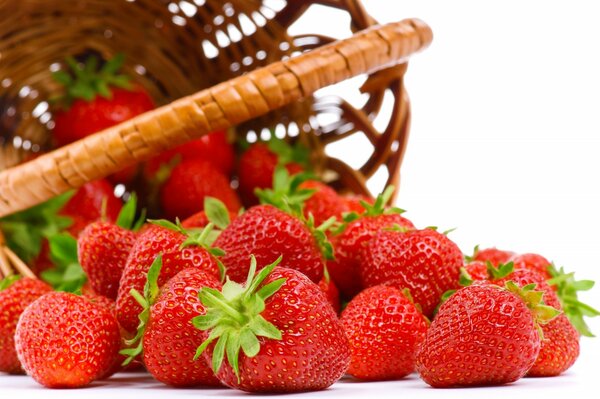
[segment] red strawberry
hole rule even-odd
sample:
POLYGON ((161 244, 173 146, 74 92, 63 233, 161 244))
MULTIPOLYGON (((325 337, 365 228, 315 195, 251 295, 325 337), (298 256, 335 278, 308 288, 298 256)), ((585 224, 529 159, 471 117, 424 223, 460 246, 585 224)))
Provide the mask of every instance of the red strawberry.
POLYGON ((364 290, 352 299, 341 315, 341 321, 349 341, 352 355, 348 374, 361 379, 370 380, 387 380, 403 378, 414 371, 417 347, 424 339, 427 328, 427 322, 421 313, 408 297, 398 288, 388 285, 378 285, 364 290))
POLYGON ((153 225, 139 235, 132 248, 126 263, 120 282, 117 300, 117 318, 121 326, 128 332, 136 331, 138 324, 138 316, 142 309, 130 293, 132 289, 142 292, 146 280, 146 274, 155 258, 161 253, 163 265, 158 281, 159 287, 180 271, 189 267, 197 268, 213 274, 216 278, 220 278, 219 266, 215 257, 204 246, 194 245, 184 246, 187 237, 179 231, 175 231, 169 228, 153 225))
POLYGON ((309 277, 316 284, 323 276, 324 261, 319 245, 309 229, 302 221, 270 205, 260 205, 251 208, 233 221, 220 235, 215 242, 215 246, 226 252, 222 260, 227 269, 228 277, 237 282, 244 281, 248 273, 248 260, 252 254, 256 256, 259 264, 268 264, 274 261, 281 255, 284 257, 286 266, 300 271, 309 277))
POLYGON ((485 263, 490 262, 493 266, 497 266, 509 262, 510 258, 516 254, 510 251, 501 250, 496 248, 492 248, 480 249, 476 245, 473 255, 469 257, 469 260, 476 261, 480 261, 485 263))
POLYGON ((362 201, 372 205, 374 204, 374 200, 371 198, 364 195, 348 195, 340 197, 344 208, 344 212, 354 212, 358 214, 362 214, 367 210, 362 206, 362 201))
POLYGON ((472 261, 464 265, 465 270, 468 274, 470 279, 474 281, 484 281, 489 280, 488 268, 488 264, 483 261, 472 261))
POLYGON ((114 316, 105 308, 77 295, 61 292, 54 292, 42 296, 27 307, 19 320, 15 336, 17 354, 26 372, 42 385, 53 388, 81 387, 86 385, 105 374, 112 365, 120 347, 119 328, 114 316))
POLYGON ((548 323, 541 326, 544 339, 542 340, 540 352, 534 364, 527 373, 527 376, 536 377, 542 377, 555 376, 559 375, 571 367, 575 362, 579 355, 579 340, 580 334, 569 321, 569 319, 563 314, 548 323))
POLYGON ((346 373, 350 359, 350 350, 340 322, 318 286, 301 273, 288 267, 275 267, 281 259, 263 269, 255 277, 256 259, 252 258, 250 272, 245 287, 228 280, 221 292, 206 287, 200 291, 200 299, 207 309, 206 315, 194 318, 194 324, 206 332, 207 339, 199 349, 209 363, 222 383, 228 386, 250 392, 294 392, 326 389, 346 373))
POLYGON ((331 279, 326 269, 322 279, 317 283, 325 295, 328 301, 332 306, 336 314, 339 314, 341 309, 340 297, 339 290, 331 279))
POLYGON ((492 283, 503 287, 508 281, 513 281, 518 285, 523 287, 532 284, 536 284, 536 290, 544 292, 544 300, 546 304, 555 308, 560 309, 562 308, 559 298, 550 285, 547 284, 545 276, 532 269, 517 269, 501 277, 502 278, 491 279, 492 283))
POLYGON ((416 303, 421 305, 424 315, 431 317, 443 294, 448 290, 457 288, 458 279, 463 262, 461 250, 447 236, 432 229, 410 230, 405 232, 385 230, 378 232, 370 242, 361 251, 360 275, 363 287, 369 287, 388 282, 393 282, 403 288, 408 288, 412 294, 416 303))
POLYGON ((298 161, 304 161, 296 154, 301 154, 301 151, 294 150, 281 141, 275 140, 268 143, 256 143, 251 145, 242 155, 239 160, 238 170, 239 184, 239 192, 244 204, 250 206, 257 204, 258 200, 254 192, 256 188, 263 189, 272 187, 274 171, 279 164, 285 167, 291 176, 302 171, 304 169, 298 161))
POLYGON ((523 269, 531 269, 539 273, 549 279, 552 277, 549 271, 551 264, 546 258, 538 254, 530 253, 515 255, 509 260, 514 263, 514 270, 523 269))
POLYGON ((14 336, 18 320, 21 314, 27 306, 41 296, 52 291, 51 287, 47 284, 39 280, 28 278, 22 278, 11 283, 12 278, 8 277, 0 282, 4 286, 0 291, 0 372, 15 374, 21 374, 23 370, 17 356, 15 349, 14 336))
POLYGON ((208 162, 200 159, 192 159, 181 162, 173 168, 169 177, 160 190, 161 207, 167 218, 174 220, 178 217, 184 219, 203 209, 204 198, 208 196, 217 198, 223 202, 230 211, 237 212, 241 205, 236 193, 231 187, 228 178, 221 172, 208 162))
POLYGON ((119 55, 104 64, 99 70, 97 66, 98 60, 94 57, 90 57, 86 60, 85 65, 80 65, 71 57, 67 58, 67 62, 70 72, 60 71, 54 74, 55 79, 67 89, 64 98, 65 108, 55 110, 53 136, 58 146, 62 146, 104 129, 115 125, 154 108, 154 104, 148 93, 140 86, 131 84, 128 77, 116 74, 124 60, 123 55, 119 55))
POLYGON ((425 339, 418 352, 416 368, 423 380, 435 388, 465 386, 499 385, 513 382, 524 376, 534 363, 540 350, 540 338, 536 324, 549 321, 558 314, 557 310, 540 304, 542 297, 526 287, 522 289, 510 282, 505 288, 485 283, 478 283, 458 290, 441 306, 426 335, 425 339))
POLYGON ((342 213, 346 211, 346 209, 339 195, 332 188, 321 182, 310 180, 300 184, 300 189, 314 190, 314 192, 304 203, 304 214, 307 219, 309 215, 312 214, 314 219, 314 224, 318 226, 333 216, 340 221, 342 218, 342 213))
POLYGON ((196 350, 202 343, 205 337, 203 333, 192 325, 192 319, 196 316, 205 314, 205 309, 198 297, 198 291, 204 287, 209 287, 215 289, 221 289, 221 284, 213 275, 198 269, 188 268, 181 271, 167 282, 162 288, 160 294, 150 309, 150 317, 143 336, 143 359, 147 370, 158 380, 166 384, 178 387, 202 385, 217 386, 221 384, 209 366, 202 359, 194 360, 196 350))
POLYGON ((233 171, 235 155, 233 146, 228 141, 226 131, 216 131, 181 145, 173 149, 164 152, 148 161, 144 168, 145 174, 147 178, 153 178, 163 164, 168 164, 175 157, 179 155, 181 160, 196 159, 201 159, 209 162, 228 177, 233 171))

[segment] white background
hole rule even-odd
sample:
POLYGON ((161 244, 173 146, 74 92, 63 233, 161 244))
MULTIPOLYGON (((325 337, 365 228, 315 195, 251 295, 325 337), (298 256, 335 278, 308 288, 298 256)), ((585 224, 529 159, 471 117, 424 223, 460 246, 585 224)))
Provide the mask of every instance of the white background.
MULTIPOLYGON (((577 272, 579 278, 600 280, 600 187, 600 34, 599 11, 594 1, 485 1, 363 0, 367 10, 382 23, 409 17, 420 17, 434 29, 434 40, 431 47, 411 61, 406 81, 413 107, 411 137, 403 166, 399 205, 408 210, 407 216, 420 226, 437 225, 444 229, 458 227, 450 236, 467 253, 476 244, 524 252, 538 252, 557 263, 577 272)), ((595 386, 594 375, 599 366, 600 341, 583 338, 581 359, 567 375, 552 379, 521 380, 513 386, 504 388, 440 391, 428 389, 418 380, 381 384, 337 384, 334 389, 311 396, 363 397, 368 394, 395 397, 513 396, 588 397, 595 386)), ((107 385, 112 397, 235 395, 230 391, 148 390, 125 391, 137 385, 128 376, 121 385, 107 385)), ((325 33, 341 35, 347 30, 338 14, 317 8, 312 15, 311 31, 318 27, 325 33)), ((25 378, 13 379, 4 377, 0 378, 0 391, 8 396, 29 391, 36 385, 25 378)), ((37 397, 105 396, 107 392, 98 388, 78 392, 37 391, 37 397)), ((600 308, 599 289, 583 296, 585 301, 600 308)), ((589 322, 593 330, 600 334, 600 319, 589 322)))

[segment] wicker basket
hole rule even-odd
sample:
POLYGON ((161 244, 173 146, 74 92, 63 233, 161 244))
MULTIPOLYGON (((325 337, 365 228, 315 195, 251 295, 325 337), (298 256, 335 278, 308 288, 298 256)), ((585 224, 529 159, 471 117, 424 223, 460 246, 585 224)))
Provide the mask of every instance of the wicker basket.
POLYGON ((212 131, 235 126, 236 136, 250 138, 274 131, 293 140, 300 140, 311 149, 312 163, 326 180, 340 190, 368 194, 366 182, 380 167, 387 168, 389 183, 397 183, 409 125, 409 106, 403 83, 407 57, 427 46, 432 38, 430 27, 417 20, 409 20, 378 27, 357 0, 290 1, 276 0, 188 0, 171 2, 160 0, 0 0, 0 15, 7 16, 0 25, 0 168, 11 166, 26 157, 28 152, 47 151, 53 123, 46 99, 58 90, 51 76, 67 55, 86 56, 93 52, 107 59, 120 52, 127 55, 126 73, 133 75, 151 94, 161 107, 124 123, 0 172, 0 216, 31 206, 91 180, 103 177, 164 150, 212 131), (319 34, 290 37, 287 29, 315 2, 349 12, 354 37, 338 42, 319 34), (357 169, 350 168, 346 160, 327 156, 325 147, 357 133, 363 133, 372 145, 368 159, 357 169), (358 89, 368 97, 361 108, 356 108, 340 97, 314 95, 319 89, 365 73, 370 74, 358 89), (376 129, 372 122, 381 107, 386 90, 393 94, 393 112, 384 129, 376 129), (329 113, 328 124, 318 124, 316 116, 329 113))

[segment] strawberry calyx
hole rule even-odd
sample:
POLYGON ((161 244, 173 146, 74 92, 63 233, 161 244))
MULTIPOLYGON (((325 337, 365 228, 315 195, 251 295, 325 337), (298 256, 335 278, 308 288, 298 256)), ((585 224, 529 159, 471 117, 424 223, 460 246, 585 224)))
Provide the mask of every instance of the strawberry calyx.
POLYGON ((480 247, 479 244, 478 244, 474 246, 474 247, 471 255, 464 254, 464 258, 465 262, 469 263, 474 261, 477 256, 480 247))
POLYGON ((150 308, 155 303, 160 291, 158 284, 158 279, 162 266, 162 254, 159 254, 154 260, 147 273, 147 278, 144 286, 143 295, 133 288, 130 293, 138 303, 142 306, 142 310, 138 316, 139 322, 136 334, 133 338, 125 341, 128 348, 122 349, 119 353, 127 357, 121 365, 126 366, 142 353, 143 345, 142 338, 145 332, 150 316, 150 308))
POLYGON ((574 272, 567 273, 562 266, 559 270, 553 263, 548 270, 552 278, 546 282, 549 284, 556 287, 558 296, 565 314, 576 329, 583 335, 589 337, 594 336, 585 322, 584 317, 595 317, 600 315, 600 312, 589 305, 582 302, 578 299, 578 292, 591 290, 595 283, 591 280, 575 280, 574 272))
POLYGON ((137 231, 141 228, 145 221, 146 212, 143 208, 140 215, 137 219, 135 218, 137 210, 137 196, 135 193, 131 193, 129 197, 123 206, 119 214, 115 223, 118 226, 124 229, 133 231, 137 231))
POLYGON ((514 262, 500 263, 496 268, 490 261, 486 261, 486 265, 488 276, 490 280, 497 280, 502 279, 508 276, 513 273, 514 269, 514 262))
POLYGON ((204 200, 204 211, 209 221, 215 225, 218 229, 223 230, 228 227, 231 222, 229 211, 223 202, 216 198, 207 196, 204 200))
POLYGON ((65 87, 65 93, 56 99, 68 107, 75 99, 82 99, 88 102, 92 101, 98 96, 110 99, 113 95, 109 87, 115 87, 130 90, 132 87, 129 76, 117 73, 124 63, 124 54, 117 54, 111 59, 107 61, 99 69, 99 61, 97 57, 93 56, 88 57, 84 63, 79 63, 74 57, 67 57, 65 61, 68 70, 60 70, 53 73, 53 79, 65 87))
POLYGON ((513 281, 508 281, 503 288, 516 295, 523 300, 532 313, 541 338, 543 341, 543 333, 540 325, 546 324, 562 313, 561 311, 545 304, 543 300, 544 291, 535 291, 536 284, 534 283, 521 287, 513 281))
POLYGON ((0 291, 2 291, 8 288, 22 277, 21 275, 17 274, 12 274, 7 276, 0 280, 0 291))
POLYGON ((41 279, 48 283, 57 291, 62 291, 76 294, 80 294, 83 287, 87 280, 87 276, 79 262, 78 256, 77 241, 73 236, 68 233, 57 233, 48 238, 50 257, 54 267, 43 271, 41 274, 41 279))
POLYGON ((194 318, 193 323, 196 328, 205 331, 210 331, 207 339, 198 347, 194 359, 198 358, 210 344, 216 341, 212 356, 212 368, 215 373, 219 371, 225 359, 232 368, 239 381, 240 376, 239 365, 240 350, 248 357, 253 357, 257 355, 260 349, 260 343, 258 337, 277 340, 282 340, 282 332, 260 314, 265 310, 265 301, 279 290, 287 279, 281 278, 260 287, 262 283, 282 260, 281 256, 274 262, 256 273, 257 265, 255 257, 251 255, 251 262, 247 282, 243 285, 227 279, 221 291, 206 286, 199 291, 199 299, 207 310, 205 314, 194 318))

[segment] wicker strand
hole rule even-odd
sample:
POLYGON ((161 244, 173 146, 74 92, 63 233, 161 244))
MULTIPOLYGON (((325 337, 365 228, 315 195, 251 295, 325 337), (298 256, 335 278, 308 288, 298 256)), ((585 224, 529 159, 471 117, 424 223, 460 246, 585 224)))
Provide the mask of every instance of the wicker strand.
POLYGON ((104 177, 136 162, 143 161, 155 154, 218 129, 224 129, 256 117, 310 95, 319 89, 361 74, 370 73, 405 61, 413 54, 427 47, 433 38, 430 28, 419 20, 409 19, 382 26, 376 26, 360 32, 348 39, 333 43, 284 61, 277 62, 184 98, 47 154, 31 161, 0 173, 0 216, 33 206, 70 189, 79 187, 88 181, 104 177))

